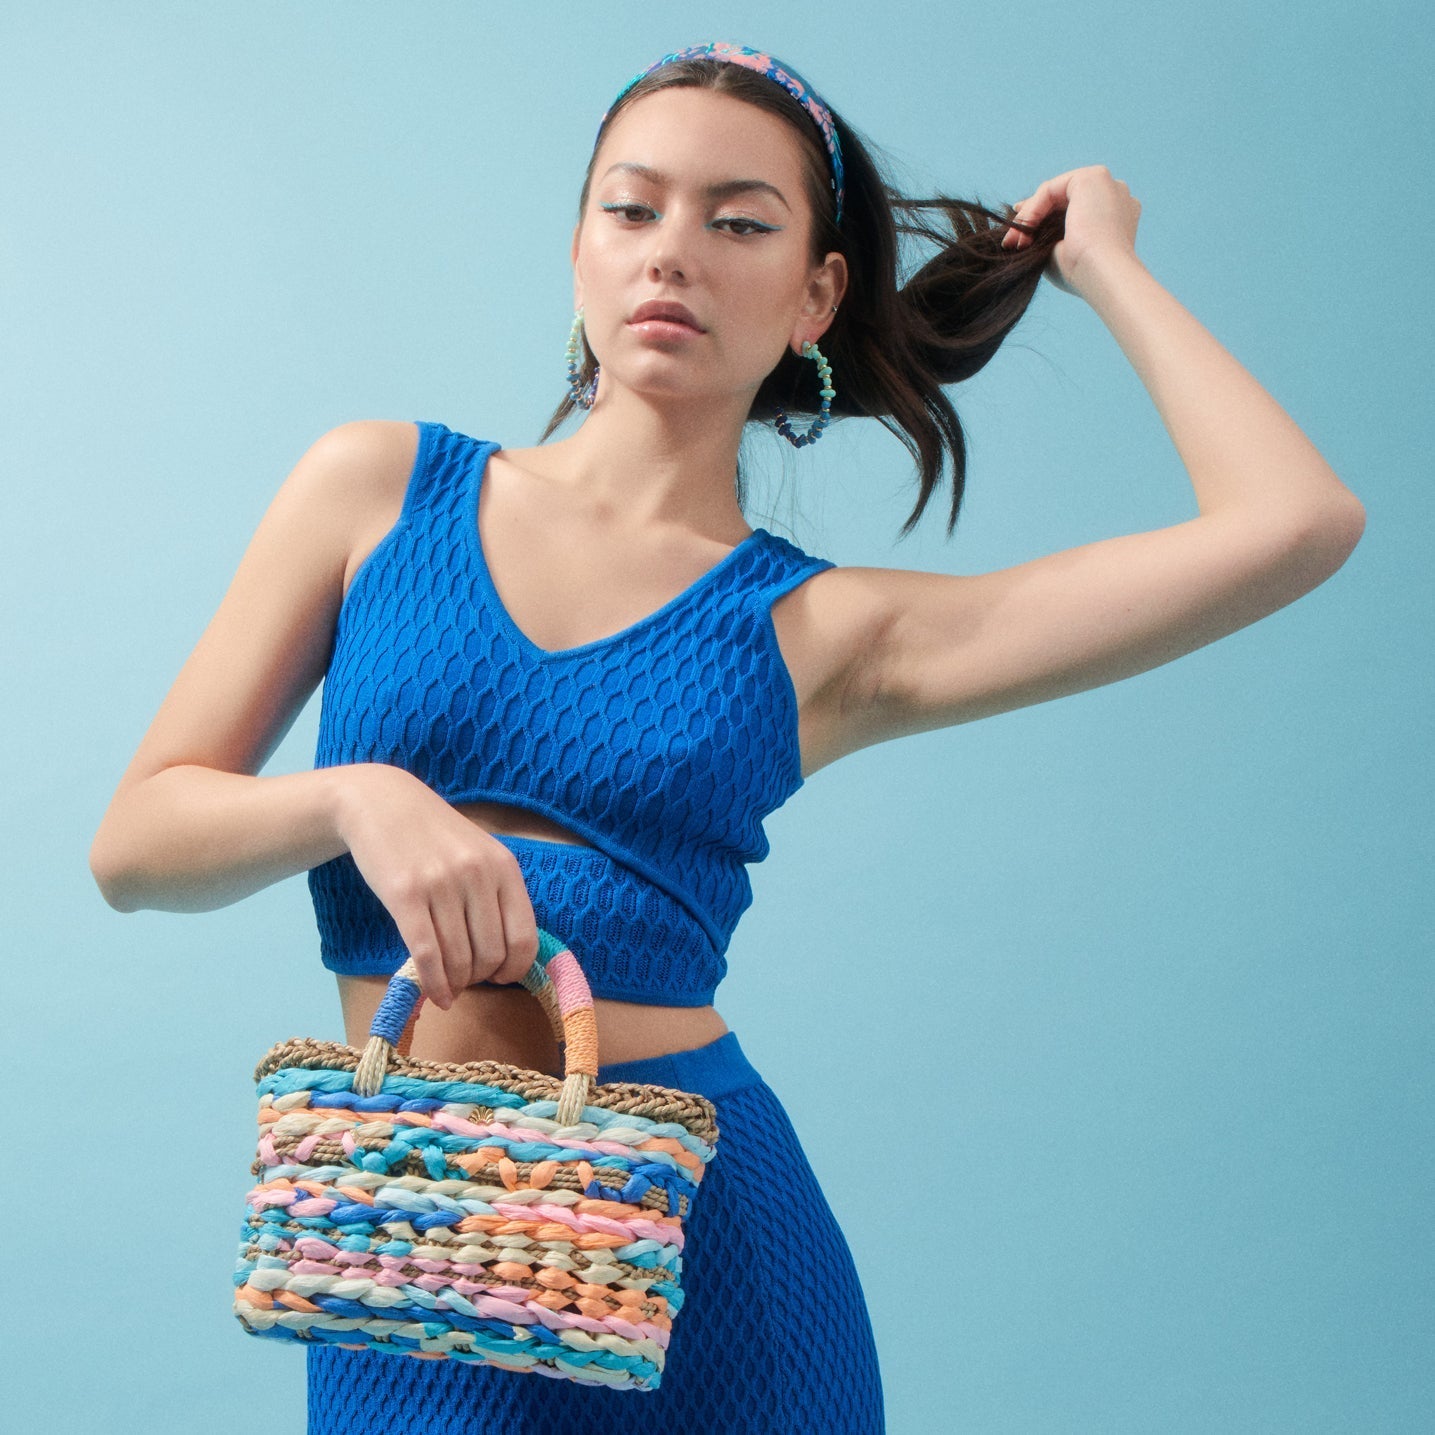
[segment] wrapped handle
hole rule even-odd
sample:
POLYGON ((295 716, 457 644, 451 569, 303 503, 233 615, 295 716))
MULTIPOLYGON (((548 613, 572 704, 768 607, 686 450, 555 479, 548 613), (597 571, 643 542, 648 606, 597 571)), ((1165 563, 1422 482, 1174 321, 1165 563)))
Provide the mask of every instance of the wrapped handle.
MULTIPOLYGON (((521 983, 542 1002, 564 1053, 564 1082, 555 1118, 562 1125, 578 1124, 598 1073, 596 1024, 591 991, 576 957, 566 943, 540 926, 538 955, 521 983)), ((371 1023, 370 1036, 354 1077, 353 1091, 362 1096, 373 1096, 381 1090, 391 1054, 396 1048, 406 1055, 405 1034, 424 999, 413 957, 409 957, 393 975, 371 1023)))

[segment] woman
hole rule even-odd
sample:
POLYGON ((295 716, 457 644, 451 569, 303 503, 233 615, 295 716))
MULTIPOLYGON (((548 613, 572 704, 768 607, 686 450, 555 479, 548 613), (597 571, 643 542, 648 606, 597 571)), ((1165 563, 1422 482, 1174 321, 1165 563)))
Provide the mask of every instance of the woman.
POLYGON ((747 48, 713 44, 666 56, 623 89, 601 123, 578 206, 568 393, 535 448, 511 450, 434 423, 348 422, 316 441, 280 489, 226 595, 121 781, 91 851, 96 881, 116 909, 208 910, 303 870, 310 875, 325 965, 338 974, 348 1043, 361 1047, 388 975, 411 953, 427 999, 411 1055, 450 1062, 489 1058, 560 1071, 541 1008, 518 984, 536 955, 538 922, 571 940, 596 996, 602 1080, 654 1081, 706 1093, 717 1107, 722 1144, 690 1217, 684 1305, 659 1390, 617 1411, 613 1392, 452 1361, 420 1361, 317 1343, 308 1349, 311 1433, 357 1426, 453 1431, 581 1431, 627 1411, 664 1430, 882 1430, 878 1355, 853 1260, 782 1107, 711 1003, 732 929, 751 898, 746 867, 767 853, 761 822, 814 771, 862 747, 1088 689, 1167 662, 1287 605, 1337 570, 1361 535, 1364 510, 1280 407, 1148 272, 1133 250, 1140 205, 1102 165, 1050 178, 1005 216, 956 200, 905 201, 885 184, 865 144, 790 68, 747 48), (1042 274, 1094 306, 1150 391, 1194 486, 1200 516, 972 577, 836 565, 745 521, 737 452, 747 424, 769 420, 797 447, 816 441, 833 414, 874 416, 902 437, 920 466, 919 519, 949 456, 954 527, 965 485, 963 432, 943 388, 980 370, 1021 316, 1042 274), (316 770, 261 779, 264 760, 323 678, 316 770), (801 1247, 773 1249, 769 1215, 774 1189, 806 1216, 801 1247), (897 238, 903 232, 937 243, 936 255, 899 288, 897 238), (571 438, 545 442, 578 406, 586 417, 571 438))

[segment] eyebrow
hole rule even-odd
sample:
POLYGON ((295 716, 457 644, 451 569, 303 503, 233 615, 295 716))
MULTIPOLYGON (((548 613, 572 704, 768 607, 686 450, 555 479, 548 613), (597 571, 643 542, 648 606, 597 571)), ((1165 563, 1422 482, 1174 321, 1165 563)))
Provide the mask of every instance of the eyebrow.
MULTIPOLYGON (((742 193, 760 192, 770 194, 790 210, 790 206, 781 191, 768 182, 757 179, 732 179, 709 185, 704 189, 706 198, 720 200, 742 193)), ((619 170, 639 176, 660 185, 669 184, 669 177, 648 166, 633 162, 617 162, 604 172, 603 178, 619 170)))

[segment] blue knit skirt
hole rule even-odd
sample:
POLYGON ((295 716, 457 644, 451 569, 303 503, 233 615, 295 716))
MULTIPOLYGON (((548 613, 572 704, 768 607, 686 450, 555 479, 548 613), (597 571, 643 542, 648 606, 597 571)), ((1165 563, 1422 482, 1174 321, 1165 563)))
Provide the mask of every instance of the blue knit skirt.
POLYGON ((624 1426, 679 1435, 818 1435, 881 1435, 885 1427, 879 1363, 869 1314, 849 1246, 814 1175, 785 1108, 742 1051, 732 1030, 701 1048, 600 1066, 598 1080, 662 1084, 700 1093, 714 1102, 719 1130, 718 1148, 686 1219, 682 1280, 686 1300, 674 1322, 661 1382, 655 1391, 613 1390, 456 1360, 431 1361, 319 1343, 307 1348, 308 1435, 391 1431, 398 1435, 581 1435, 624 1426), (781 1192, 781 1208, 801 1214, 790 1250, 775 1249, 774 1194, 781 1192))

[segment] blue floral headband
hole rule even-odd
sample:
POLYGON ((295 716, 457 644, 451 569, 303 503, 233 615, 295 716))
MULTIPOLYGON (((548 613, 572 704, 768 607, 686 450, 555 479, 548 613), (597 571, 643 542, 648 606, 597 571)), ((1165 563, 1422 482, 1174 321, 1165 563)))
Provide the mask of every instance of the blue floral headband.
POLYGON ((604 114, 598 129, 599 136, 615 106, 630 89, 649 74, 676 61, 706 57, 738 64, 764 75, 782 85, 803 107, 818 127, 829 155, 836 206, 836 224, 841 225, 845 192, 844 174, 840 143, 829 109, 812 88, 789 67, 776 60, 769 53, 725 42, 709 42, 666 55, 636 75, 622 89, 604 114))

